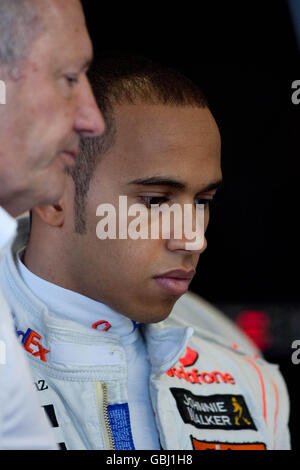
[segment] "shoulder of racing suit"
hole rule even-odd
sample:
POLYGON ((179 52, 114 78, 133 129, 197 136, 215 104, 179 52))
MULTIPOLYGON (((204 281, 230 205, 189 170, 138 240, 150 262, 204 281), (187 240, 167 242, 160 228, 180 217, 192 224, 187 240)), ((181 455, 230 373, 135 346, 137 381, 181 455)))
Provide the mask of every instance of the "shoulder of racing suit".
POLYGON ((256 354, 261 355, 261 353, 253 342, 236 324, 221 311, 213 305, 198 295, 193 292, 188 291, 187 293, 180 297, 174 306, 170 315, 166 320, 166 324, 172 326, 178 326, 193 325, 195 335, 202 334, 203 330, 209 331, 219 336, 224 340, 231 344, 236 344, 244 351, 250 354, 256 354))

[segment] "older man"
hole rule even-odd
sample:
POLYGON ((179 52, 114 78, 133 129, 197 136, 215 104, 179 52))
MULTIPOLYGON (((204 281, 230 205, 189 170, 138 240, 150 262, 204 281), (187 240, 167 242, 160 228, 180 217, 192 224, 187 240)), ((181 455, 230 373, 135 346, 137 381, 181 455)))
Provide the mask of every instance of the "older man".
MULTIPOLYGON (((65 170, 73 166, 77 157, 80 137, 95 137, 104 131, 104 122, 94 99, 86 74, 92 58, 92 48, 79 0, 43 0, 0 0, 0 81, 5 84, 5 103, 0 105, 0 261, 16 234, 16 224, 13 217, 39 204, 55 203, 62 196, 65 170)), ((0 448, 8 449, 55 448, 54 441, 43 412, 39 407, 23 353, 14 335, 11 317, 4 295, 0 291, 0 337, 2 354, 0 364, 0 448)))

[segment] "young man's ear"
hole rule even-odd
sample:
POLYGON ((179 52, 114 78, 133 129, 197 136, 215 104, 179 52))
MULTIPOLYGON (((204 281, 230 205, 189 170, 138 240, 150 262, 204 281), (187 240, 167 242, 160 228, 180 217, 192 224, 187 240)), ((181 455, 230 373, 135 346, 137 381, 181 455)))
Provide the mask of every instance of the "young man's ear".
POLYGON ((65 217, 65 205, 62 199, 56 204, 37 207, 33 209, 33 217, 36 215, 41 219, 47 224, 54 227, 62 227, 64 223, 65 217))

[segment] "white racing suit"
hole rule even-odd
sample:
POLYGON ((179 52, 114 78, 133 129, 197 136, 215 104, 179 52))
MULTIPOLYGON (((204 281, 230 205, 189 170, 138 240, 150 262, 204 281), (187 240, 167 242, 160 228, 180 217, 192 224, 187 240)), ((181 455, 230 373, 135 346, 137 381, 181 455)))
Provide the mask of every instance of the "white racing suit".
MULTIPOLYGON (((0 450, 53 450, 57 449, 52 429, 47 418, 40 408, 25 355, 16 338, 10 309, 0 286, 0 450)), ((0 206, 0 264, 9 250, 16 233, 16 221, 0 206)))
POLYGON ((255 354, 262 355, 260 351, 251 339, 222 312, 199 296, 189 291, 185 295, 181 296, 175 304, 169 317, 165 320, 165 324, 171 326, 180 326, 193 325, 194 333, 201 336, 203 330, 207 330, 212 333, 222 337, 229 344, 237 346, 247 353, 251 355, 255 354))
MULTIPOLYGON (((211 332, 197 328, 195 334, 189 325, 166 327, 164 322, 154 325, 141 325, 140 329, 144 339, 151 368, 149 383, 151 400, 161 446, 163 450, 246 449, 290 449, 290 441, 288 428, 289 402, 286 387, 277 365, 269 364, 249 348, 245 351, 233 348, 231 342, 211 332)), ((50 418, 56 434, 57 442, 62 449, 134 449, 128 404, 127 371, 131 364, 127 363, 125 351, 117 335, 91 329, 71 321, 55 317, 49 314, 47 306, 34 296, 21 279, 15 264, 14 254, 9 253, 1 267, 0 284, 5 291, 15 318, 16 331, 26 351, 40 402, 50 418)), ((176 326, 176 315, 172 322, 176 326)))

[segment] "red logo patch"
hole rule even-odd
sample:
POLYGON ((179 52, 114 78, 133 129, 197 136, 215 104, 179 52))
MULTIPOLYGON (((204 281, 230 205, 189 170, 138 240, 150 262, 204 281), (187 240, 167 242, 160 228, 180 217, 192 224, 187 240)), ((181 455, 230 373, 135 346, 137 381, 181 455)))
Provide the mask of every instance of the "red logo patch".
POLYGON ((185 367, 193 365, 197 361, 198 357, 198 353, 190 348, 188 346, 186 349, 186 355, 182 358, 179 359, 179 362, 185 367))
POLYGON ((185 370, 184 367, 194 365, 198 358, 198 354, 197 351, 190 349, 192 348, 187 347, 185 356, 178 361, 182 364, 179 368, 174 367, 168 370, 166 374, 171 377, 176 377, 180 379, 183 379, 193 384, 195 383, 200 384, 220 383, 220 382, 226 383, 235 384, 234 378, 228 373, 222 373, 218 371, 207 372, 203 372, 199 373, 198 369, 194 368, 191 370, 185 370))
POLYGON ((111 328, 111 324, 108 322, 104 320, 99 321, 95 322, 92 326, 93 329, 97 329, 102 331, 106 331, 110 329, 111 328), (104 325, 101 329, 97 327, 100 325, 104 325))
POLYGON ((33 330, 29 328, 30 329, 27 329, 26 333, 21 331, 17 331, 17 335, 22 337, 22 345, 24 346, 25 350, 31 354, 36 357, 40 357, 40 358, 43 362, 47 362, 46 355, 51 350, 48 350, 41 345, 38 340, 40 340, 43 338, 38 333, 33 330), (35 346, 35 349, 32 349, 32 346, 35 346))
POLYGON ((266 450, 265 444, 261 443, 230 443, 214 442, 200 441, 195 438, 191 436, 193 448, 195 450, 266 450))

